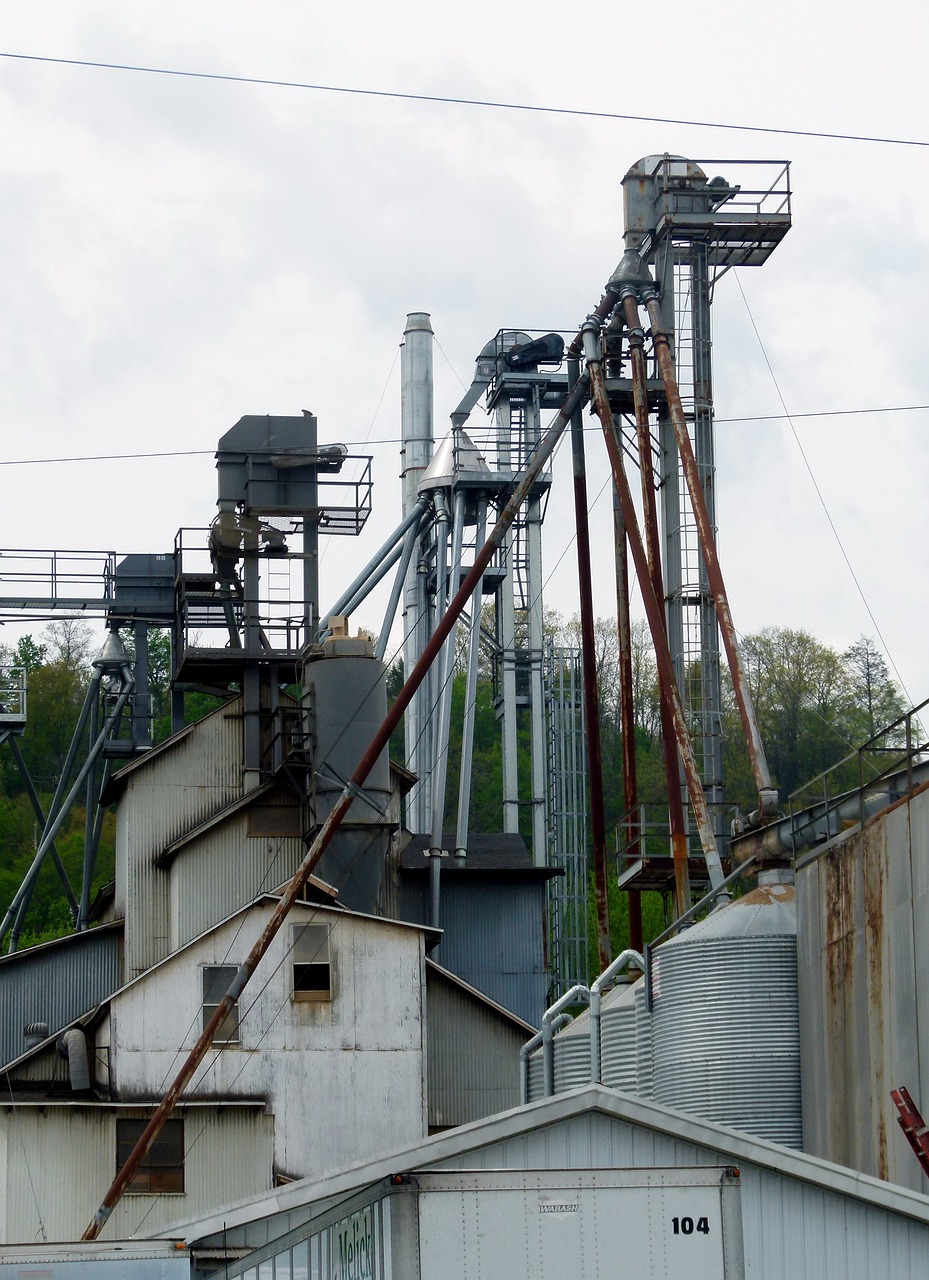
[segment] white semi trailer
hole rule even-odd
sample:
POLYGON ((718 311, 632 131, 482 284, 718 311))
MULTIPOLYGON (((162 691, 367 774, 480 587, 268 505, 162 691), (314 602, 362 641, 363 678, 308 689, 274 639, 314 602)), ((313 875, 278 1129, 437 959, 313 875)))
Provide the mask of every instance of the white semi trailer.
POLYGON ((189 1280, 191 1273, 190 1256, 182 1242, 97 1242, 90 1242, 0 1246, 0 1280, 189 1280))
POLYGON ((730 1166, 631 1170, 507 1171, 398 1175, 314 1223, 310 1235, 305 1226, 228 1267, 223 1275, 251 1280, 446 1280, 459 1275, 476 1280, 560 1280, 570 1275, 596 1280, 744 1280, 738 1169, 730 1166))

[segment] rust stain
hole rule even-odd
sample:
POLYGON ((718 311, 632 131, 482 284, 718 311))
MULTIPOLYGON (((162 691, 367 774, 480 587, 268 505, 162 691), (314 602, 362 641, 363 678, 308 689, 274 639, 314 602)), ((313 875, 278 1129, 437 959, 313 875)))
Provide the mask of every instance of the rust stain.
POLYGON ((846 985, 851 980, 853 951, 852 938, 854 927, 854 880, 853 861, 847 848, 841 848, 823 859, 825 915, 825 941, 830 999, 841 1002, 846 985))
POLYGON ((883 1180, 890 1181, 887 1146, 886 1120, 883 1114, 879 1114, 878 1123, 878 1169, 877 1176, 883 1180))
POLYGON ((884 922, 884 865, 882 827, 863 831, 860 838, 864 886, 865 951, 868 988, 868 1009, 867 1046, 871 1081, 873 1122, 876 1128, 877 1148, 877 1176, 888 1181, 890 1177, 885 1109, 888 1090, 885 1075, 885 1038, 883 996, 884 922))

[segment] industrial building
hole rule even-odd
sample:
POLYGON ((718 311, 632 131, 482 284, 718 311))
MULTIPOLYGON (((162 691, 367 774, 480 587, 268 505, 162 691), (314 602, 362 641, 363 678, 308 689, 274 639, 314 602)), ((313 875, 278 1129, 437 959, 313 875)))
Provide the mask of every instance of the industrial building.
MULTIPOLYGON (((929 1145, 913 1122, 901 1133, 892 1088, 929 1092, 922 1052, 929 956, 921 912, 929 884, 924 733, 916 709, 845 761, 810 804, 779 795, 768 767, 716 548, 710 301, 727 270, 764 265, 791 226, 789 166, 749 162, 723 179, 681 156, 646 156, 625 174, 623 256, 577 334, 501 328, 477 353, 474 378, 437 444, 432 412, 432 321, 421 311, 408 315, 402 355, 402 508, 396 529, 327 610, 319 607, 318 539, 359 533, 371 508, 370 468, 345 476, 346 449, 319 441, 315 417, 246 415, 219 440, 217 514, 208 529, 179 531, 173 556, 109 556, 99 581, 51 570, 25 582, 0 563, 0 611, 96 609, 109 625, 75 737, 91 732, 85 762, 72 752, 41 830, 34 862, 1 921, 0 991, 14 1015, 0 1030, 0 1244, 19 1247, 40 1232, 50 1241, 180 1238, 195 1274, 266 1280, 377 1276, 615 1274, 618 1255, 638 1277, 929 1277, 929 1145), (582 411, 589 402, 601 429, 613 479, 625 810, 618 825, 617 873, 608 868, 595 663, 582 411), (569 433, 573 450, 582 643, 575 651, 547 643, 542 626, 542 534, 554 448, 569 433), (627 554, 647 613, 659 676, 666 810, 657 829, 637 803, 627 554), (87 837, 72 938, 17 952, 36 878, 75 796, 86 796, 87 837), (501 741, 500 831, 471 830, 476 688, 483 661, 501 741), (756 806, 728 820, 720 735, 724 652, 751 767, 756 806), (148 627, 172 631, 172 735, 154 747, 146 714, 148 627), (116 883, 90 901, 103 806, 116 805, 116 883), (611 955, 608 875, 628 897, 629 948, 611 955), (351 634, 358 608, 381 581, 391 584, 381 632, 351 634), (404 681, 389 701, 385 661, 392 629, 403 627, 404 681), (640 893, 664 894, 669 927, 645 941, 640 893), (212 713, 185 727, 184 701, 193 691, 221 697, 212 713), (463 685, 457 779, 450 775, 455 670, 463 685), (594 918, 600 972, 591 981, 587 929, 594 918), (403 723, 403 761, 390 756, 403 723)), ((14 752, 25 721, 25 688, 10 671, 0 730, 14 752)))
POLYGON ((602 1086, 592 1085, 525 1106, 349 1168, 324 1182, 305 1181, 222 1209, 201 1219, 174 1224, 191 1253, 195 1273, 261 1280, 275 1259, 275 1276, 400 1275, 423 1280, 453 1274, 496 1280, 514 1276, 685 1276, 709 1280, 872 1280, 878 1276, 917 1280, 929 1269, 929 1201, 926 1197, 742 1133, 602 1086))

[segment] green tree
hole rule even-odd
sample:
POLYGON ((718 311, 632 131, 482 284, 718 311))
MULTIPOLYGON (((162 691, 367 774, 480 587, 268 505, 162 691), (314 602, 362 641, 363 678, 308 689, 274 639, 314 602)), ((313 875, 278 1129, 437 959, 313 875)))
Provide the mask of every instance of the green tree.
POLYGON ((906 706, 899 689, 890 676, 886 661, 871 638, 863 635, 841 655, 846 670, 853 702, 861 722, 861 731, 856 735, 856 739, 870 738, 904 714, 906 706))
POLYGON ((37 670, 46 662, 47 645, 36 643, 30 633, 20 638, 10 657, 12 664, 23 667, 28 675, 37 670))

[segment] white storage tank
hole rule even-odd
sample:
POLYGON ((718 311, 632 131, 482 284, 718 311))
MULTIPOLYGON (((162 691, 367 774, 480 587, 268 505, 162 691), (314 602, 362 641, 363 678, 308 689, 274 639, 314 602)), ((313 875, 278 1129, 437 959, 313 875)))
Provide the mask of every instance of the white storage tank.
POLYGON ((655 950, 652 971, 653 1009, 651 1023, 656 1101, 791 1147, 802 1147, 798 1006, 796 895, 791 871, 760 872, 757 889, 721 908, 655 950))
POLYGON ((647 995, 644 980, 636 986, 634 999, 635 1021, 635 1092, 646 1098, 654 1098, 654 1067, 652 1037, 652 1019, 647 1008, 647 995))
POLYGON ((555 1035, 553 1042, 553 1066, 554 1090, 556 1094, 591 1083, 591 1024, 589 1010, 585 1010, 566 1027, 555 1035))
POLYGON ((628 1092, 637 1092, 635 1000, 637 991, 644 988, 643 979, 633 983, 623 983, 616 986, 605 995, 602 1002, 600 1035, 601 1043, 601 1083, 628 1092))
POLYGON ((541 1099, 544 1095, 543 1049, 540 1044, 535 1050, 530 1053, 528 1061, 528 1078, 527 1101, 531 1102, 541 1099))

